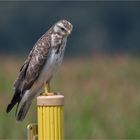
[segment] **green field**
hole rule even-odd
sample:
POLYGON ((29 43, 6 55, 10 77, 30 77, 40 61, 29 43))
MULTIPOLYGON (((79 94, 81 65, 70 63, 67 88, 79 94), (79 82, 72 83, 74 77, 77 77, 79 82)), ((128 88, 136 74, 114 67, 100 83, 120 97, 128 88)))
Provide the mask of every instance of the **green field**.
MULTIPOLYGON (((104 138, 108 139, 117 138, 140 138, 140 58, 129 56, 118 56, 111 57, 107 56, 99 56, 87 58, 83 58, 65 59, 63 64, 61 68, 54 78, 52 82, 52 87, 53 91, 58 91, 65 95, 65 138, 70 139, 77 139, 104 138)), ((1 57, 0 62, 1 66, 0 67, 0 138, 15 139, 26 139, 26 125, 32 122, 36 122, 36 99, 30 109, 24 122, 20 123, 16 122, 14 114, 15 110, 13 110, 8 116, 5 112, 6 107, 12 97, 12 86, 17 74, 20 67, 24 60, 13 57, 5 58, 7 57, 1 57)))

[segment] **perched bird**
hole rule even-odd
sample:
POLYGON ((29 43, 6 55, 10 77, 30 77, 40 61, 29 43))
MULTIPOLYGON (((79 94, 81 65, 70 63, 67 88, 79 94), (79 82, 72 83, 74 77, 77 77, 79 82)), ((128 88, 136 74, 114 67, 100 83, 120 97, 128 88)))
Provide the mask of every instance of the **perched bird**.
POLYGON ((43 86, 45 86, 45 95, 49 94, 50 90, 50 81, 60 65, 62 61, 66 45, 67 39, 67 38, 70 34, 73 28, 72 24, 66 20, 60 20, 49 29, 36 43, 27 58, 24 63, 20 69, 19 74, 14 84, 14 95, 12 99, 10 104, 7 107, 6 113, 10 112, 13 107, 17 104, 16 115, 16 120, 19 121, 23 121, 28 111, 33 99, 34 98, 38 95, 43 86))

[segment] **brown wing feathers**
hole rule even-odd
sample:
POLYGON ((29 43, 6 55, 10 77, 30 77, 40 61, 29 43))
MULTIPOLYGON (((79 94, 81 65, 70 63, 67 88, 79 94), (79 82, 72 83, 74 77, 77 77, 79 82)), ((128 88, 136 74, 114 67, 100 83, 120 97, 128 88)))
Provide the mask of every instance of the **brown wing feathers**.
POLYGON ((6 111, 7 113, 10 112, 10 111, 17 102, 19 104, 26 90, 30 89, 38 77, 43 67, 49 53, 50 47, 50 43, 49 45, 50 39, 50 38, 46 36, 44 36, 39 40, 38 41, 35 46, 30 53, 28 57, 23 65, 20 70, 19 75, 17 79, 14 84, 15 92, 10 104, 8 106, 6 111), (43 43, 40 42, 44 41, 43 42, 43 43))

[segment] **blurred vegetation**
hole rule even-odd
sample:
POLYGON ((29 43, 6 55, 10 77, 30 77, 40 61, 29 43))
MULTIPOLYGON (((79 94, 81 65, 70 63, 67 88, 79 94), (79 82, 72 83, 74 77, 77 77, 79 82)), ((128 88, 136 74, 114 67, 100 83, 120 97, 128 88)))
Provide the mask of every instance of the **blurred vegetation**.
MULTIPOLYGON (((102 56, 98 55, 93 57, 87 58, 81 58, 65 59, 64 63, 59 71, 52 81, 52 88, 54 91, 58 91, 65 95, 65 138, 70 139, 79 139, 102 138, 110 139, 115 138, 140 138, 140 93, 140 88, 139 84, 140 78, 140 68, 139 61, 140 63, 140 58, 124 55, 117 55, 112 57, 106 56, 102 56)), ((16 122, 14 114, 15 110, 13 110, 10 114, 6 115, 5 110, 7 105, 11 99, 12 95, 12 85, 14 81, 20 66, 23 62, 23 59, 14 57, 1 57, 0 60, 1 67, 0 72, 0 138, 17 139, 26 138, 26 125, 32 122, 36 122, 36 102, 35 100, 24 122, 20 123, 16 122)))

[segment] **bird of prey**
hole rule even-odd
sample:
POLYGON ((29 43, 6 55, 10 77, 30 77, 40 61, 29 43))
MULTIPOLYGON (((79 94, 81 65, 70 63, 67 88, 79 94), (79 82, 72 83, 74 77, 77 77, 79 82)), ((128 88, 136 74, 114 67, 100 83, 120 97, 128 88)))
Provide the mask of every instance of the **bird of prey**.
POLYGON ((17 104, 16 115, 16 120, 19 121, 23 121, 28 111, 33 99, 34 98, 38 95, 40 90, 45 84, 46 88, 45 94, 46 92, 46 94, 50 92, 50 81, 60 65, 62 61, 66 45, 67 39, 67 38, 70 34, 73 28, 72 24, 69 21, 65 20, 60 20, 55 24, 37 41, 24 63, 20 69, 19 74, 14 84, 14 95, 10 103, 7 107, 6 113, 10 112, 13 107, 17 104))

